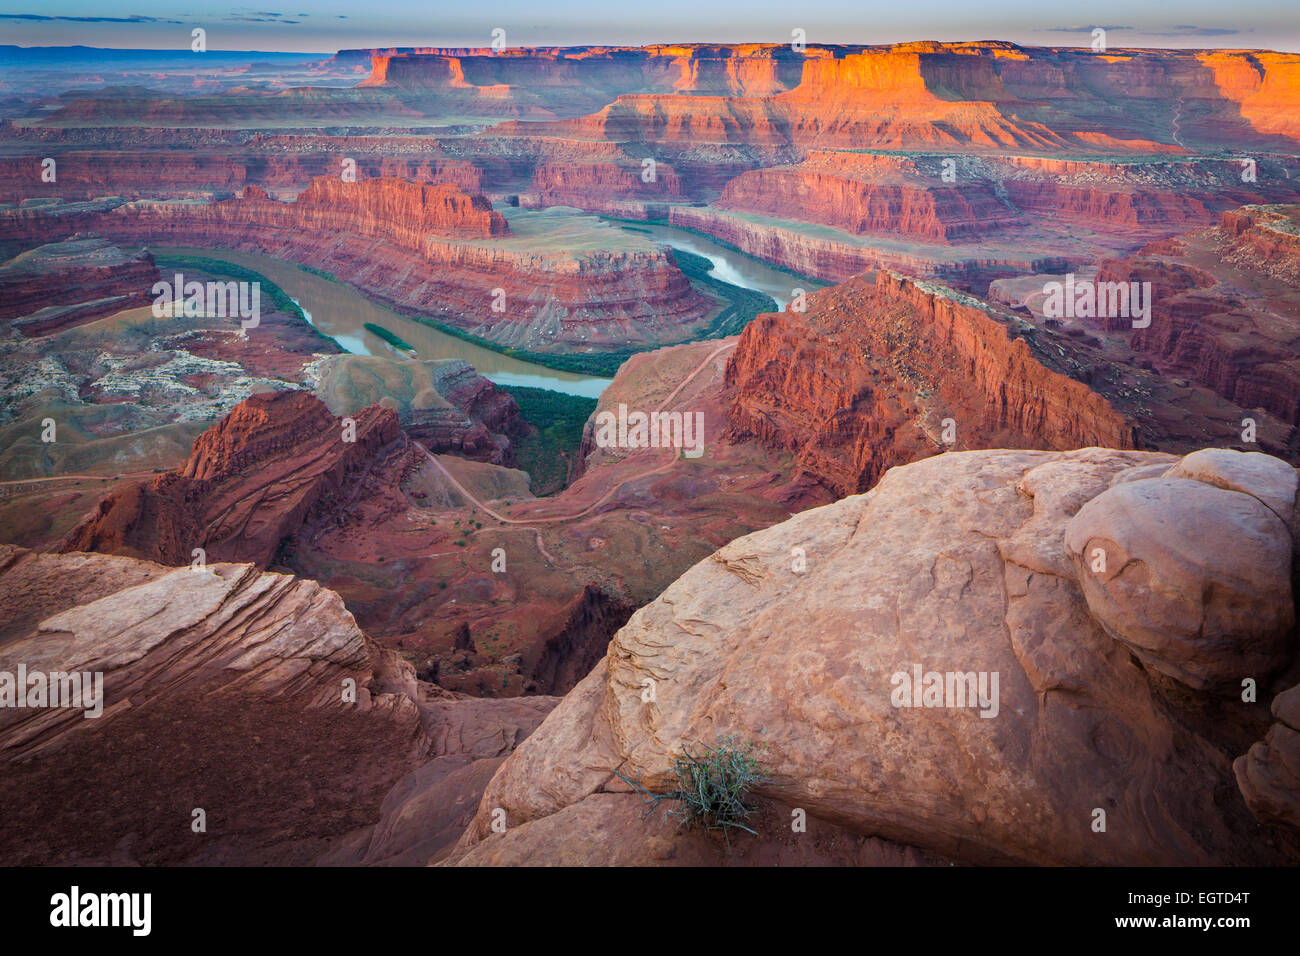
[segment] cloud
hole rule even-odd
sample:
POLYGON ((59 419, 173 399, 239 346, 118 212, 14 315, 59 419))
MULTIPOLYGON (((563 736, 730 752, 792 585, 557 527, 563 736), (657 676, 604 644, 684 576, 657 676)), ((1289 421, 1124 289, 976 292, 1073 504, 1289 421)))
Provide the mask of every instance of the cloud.
POLYGON ((1171 28, 1171 32, 1162 32, 1148 31, 1148 35, 1172 37, 1181 36, 1201 36, 1205 37, 1237 35, 1243 31, 1235 29, 1199 27, 1184 25, 1177 25, 1171 28))
MULTIPOLYGON (((1077 25, 1040 28, 1035 32, 1070 32, 1089 33, 1098 26, 1094 24, 1092 25, 1077 25)), ((1125 30, 1132 30, 1136 28, 1122 25, 1107 25, 1100 27, 1108 31, 1125 30)))
POLYGON ((31 14, 0 14, 0 19, 51 22, 55 21, 89 23, 155 23, 180 24, 184 21, 162 19, 140 15, 131 15, 126 17, 80 16, 51 16, 31 14))
MULTIPOLYGON (((1190 25, 1177 25, 1163 30, 1147 29, 1124 25, 1103 26, 1106 31, 1116 31, 1123 30, 1136 32, 1144 36, 1177 38, 1182 37, 1210 37, 1235 35, 1244 32, 1236 29, 1201 27, 1190 25)), ((1090 33, 1096 25, 1071 25, 1043 28, 1034 31, 1040 33, 1090 33)))
POLYGON ((275 14, 268 16, 262 16, 254 15, 250 16, 233 14, 224 18, 226 21, 235 22, 258 23, 291 24, 299 24, 301 21, 294 19, 283 19, 283 15, 279 14, 275 14))

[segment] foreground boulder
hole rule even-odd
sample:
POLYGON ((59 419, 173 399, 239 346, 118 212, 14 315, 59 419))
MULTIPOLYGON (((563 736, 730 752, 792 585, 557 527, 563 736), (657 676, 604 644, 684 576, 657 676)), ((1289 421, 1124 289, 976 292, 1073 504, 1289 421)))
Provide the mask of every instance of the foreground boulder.
POLYGON ((790 822, 807 813, 806 846, 874 839, 959 863, 1171 865, 1296 862, 1300 846, 1288 829, 1264 824, 1250 810, 1267 803, 1276 822, 1297 802, 1293 776, 1276 769, 1294 756, 1292 710, 1276 711, 1283 727, 1251 753, 1262 797, 1242 799, 1232 761, 1267 731, 1270 705, 1295 654, 1291 529, 1273 509, 1294 507, 1294 488, 1277 465, 1244 454, 1208 462, 1155 453, 1090 448, 1069 452, 997 451, 951 453, 893 469, 871 490, 734 541, 687 572, 616 634, 604 659, 496 772, 452 863, 656 863, 673 857, 673 829, 626 782, 660 793, 674 789, 673 761, 683 748, 731 733, 758 743, 768 781, 756 791, 767 812, 758 837, 732 836, 733 854, 800 841, 790 822), (1086 549, 1124 508, 1133 520, 1106 534, 1123 539, 1125 560, 1094 572, 1086 549), (1131 495, 1151 483, 1175 483, 1181 495, 1131 495))
MULTIPOLYGON (((96 864, 305 864, 369 835, 385 795, 403 776, 425 766, 434 773, 502 758, 541 721, 555 700, 477 701, 419 682, 408 662, 370 642, 335 593, 310 580, 259 571, 250 564, 213 564, 201 569, 171 568, 129 557, 79 553, 42 554, 0 545, 0 820, 0 863, 7 865, 96 864)), ((485 782, 455 798, 473 805, 485 782)))

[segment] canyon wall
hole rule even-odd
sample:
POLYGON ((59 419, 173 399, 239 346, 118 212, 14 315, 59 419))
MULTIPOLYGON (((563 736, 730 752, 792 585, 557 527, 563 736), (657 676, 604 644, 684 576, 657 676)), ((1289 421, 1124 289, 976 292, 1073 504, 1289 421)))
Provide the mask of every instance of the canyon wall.
MULTIPOLYGON (((280 865, 311 865, 328 850, 340 852, 379 817, 385 794, 409 773, 462 785, 447 797, 475 804, 491 769, 541 722, 555 698, 498 701, 468 699, 417 681, 409 663, 369 639, 335 593, 312 581, 219 562, 196 571, 106 554, 43 554, 3 544, 0 548, 0 605, 5 608, 0 666, 93 671, 102 679, 102 713, 88 721, 80 708, 3 708, 0 712, 0 810, 8 824, 0 833, 0 859, 7 865, 280 865), (206 809, 209 829, 198 838, 189 825, 195 805, 206 809), (459 770, 482 776, 477 787, 453 776, 459 770)), ((439 840, 432 827, 411 841, 431 854, 458 837, 465 821, 439 840)))
POLYGON ((870 269, 894 269, 920 277, 933 278, 967 287, 982 288, 998 276, 1036 272, 1063 271, 1071 261, 1052 255, 1035 255, 1032 249, 984 248, 977 244, 948 253, 942 249, 930 254, 924 245, 906 245, 886 240, 878 244, 858 243, 814 234, 773 221, 748 219, 713 209, 675 206, 668 208, 669 223, 710 235, 749 254, 799 274, 839 283, 870 269))
POLYGON ((705 327, 719 305, 695 290, 667 250, 646 243, 642 249, 548 250, 544 235, 539 243, 509 242, 507 222, 482 199, 451 185, 427 185, 389 179, 360 180, 352 184, 322 176, 291 204, 270 199, 260 187, 249 186, 242 198, 217 201, 47 203, 34 201, 0 212, 11 241, 31 244, 89 231, 123 242, 228 248, 259 252, 324 270, 401 309, 417 310, 499 344, 542 351, 568 351, 575 344, 600 350, 678 341, 705 327))
POLYGON ((802 163, 747 172, 726 183, 717 207, 830 225, 854 234, 884 233, 940 243, 975 238, 1016 225, 1020 217, 1000 201, 990 183, 981 182, 946 185, 921 175, 914 162, 905 158, 870 154, 812 151, 802 163))
MULTIPOLYGON (((1130 331, 1131 348, 1154 361, 1165 376, 1184 375, 1244 409, 1264 410, 1292 428, 1300 425, 1300 334, 1294 318, 1300 311, 1300 239, 1296 233, 1300 206, 1252 206, 1224 213, 1219 226, 1152 245, 1129 257, 1102 261, 1098 282, 1147 282, 1152 285, 1150 327, 1130 331)), ((1130 323, 1125 318, 1112 318, 1105 323, 1113 330, 1125 331, 1130 323)))
POLYGON ((548 125, 563 134, 623 141, 795 143, 813 147, 949 150, 962 152, 1023 151, 1038 153, 1080 152, 1177 155, 1195 147, 1292 148, 1300 139, 1293 108, 1300 56, 1246 51, 1116 50, 1104 56, 1069 49, 1021 48, 1004 42, 958 44, 918 43, 879 48, 809 49, 798 84, 781 91, 725 96, 686 96, 662 90, 625 90, 597 112, 548 125))
POLYGON ((42 246, 20 255, 0 266, 0 319, 23 318, 12 326, 26 336, 48 335, 119 311, 149 305, 152 301, 151 289, 160 276, 153 258, 146 250, 129 255, 104 239, 81 238, 42 246))
POLYGON ((950 449, 1009 447, 1065 449, 1096 445, 1131 449, 1136 439, 1135 427, 1086 386, 1046 367, 1018 332, 1016 321, 956 292, 880 271, 810 295, 807 313, 763 314, 746 328, 727 367, 727 381, 735 396, 727 413, 732 437, 753 436, 769 448, 792 452, 799 467, 842 495, 868 490, 888 467, 950 449))

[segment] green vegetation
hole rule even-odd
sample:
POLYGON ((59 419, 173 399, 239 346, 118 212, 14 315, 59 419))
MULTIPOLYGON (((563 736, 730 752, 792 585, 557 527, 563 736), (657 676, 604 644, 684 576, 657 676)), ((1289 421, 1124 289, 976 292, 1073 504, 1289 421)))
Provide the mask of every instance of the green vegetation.
POLYGON ((340 282, 340 280, 330 272, 309 265, 294 263, 300 269, 324 279, 335 282, 340 282))
MULTIPOLYGON (((651 351, 660 346, 611 351, 561 354, 538 352, 501 345, 425 314, 412 311, 364 289, 358 289, 362 294, 384 302, 386 306, 409 320, 486 349, 553 370, 602 377, 612 377, 629 358, 641 351, 651 351)), ((673 254, 684 274, 704 290, 728 303, 696 340, 718 338, 738 333, 759 313, 776 311, 778 306, 770 296, 724 282, 710 276, 712 265, 705 257, 674 249, 673 254)), ((263 291, 278 309, 302 317, 302 312, 280 288, 264 276, 249 269, 219 260, 195 256, 159 256, 159 267, 188 267, 219 275, 261 283, 263 291)), ((600 217, 617 222, 636 223, 625 227, 635 232, 645 232, 645 225, 669 225, 666 219, 621 220, 616 217, 600 217)), ((366 324, 372 332, 399 348, 412 348, 387 330, 366 324)), ((352 285, 326 271, 315 267, 294 263, 296 267, 326 280, 352 285)), ((745 255, 742 251, 696 230, 684 229, 745 255)), ((812 290, 826 284, 792 273, 812 290)), ((345 352, 333 339, 317 331, 318 335, 345 352)))
POLYGON ((682 272, 691 280, 702 285, 711 293, 728 301, 729 305, 711 322, 708 330, 701 338, 720 338, 738 333, 759 314, 778 311, 778 303, 769 295, 721 281, 709 275, 714 267, 708 258, 674 248, 673 254, 682 272))
POLYGON ((308 322, 302 310, 286 292, 264 275, 251 269, 221 260, 200 256, 178 255, 161 255, 156 258, 156 264, 165 277, 169 271, 192 269, 214 276, 229 278, 238 281, 259 283, 261 297, 277 310, 299 319, 314 332, 318 338, 334 347, 341 353, 348 352, 336 340, 318 330, 308 322))
POLYGON ((529 474, 532 491, 539 496, 553 495, 565 488, 571 462, 575 459, 581 446, 583 427, 596 408, 596 399, 570 395, 545 389, 502 385, 497 387, 513 397, 518 405, 522 416, 535 430, 530 436, 514 443, 515 456, 521 468, 529 474))
POLYGON ((370 332, 397 349, 409 352, 416 352, 415 348, 400 337, 386 328, 370 322, 364 322, 363 327, 370 332))
MULTIPOLYGON (((669 222, 667 218, 658 218, 642 220, 633 220, 604 215, 602 219, 623 223, 639 223, 643 225, 655 225, 668 227, 678 231, 696 235, 711 243, 763 264, 767 268, 788 274, 798 280, 801 285, 809 290, 826 287, 832 283, 802 274, 786 266, 759 258, 735 245, 710 233, 684 225, 669 222)), ((680 254, 680 250, 673 248, 674 254, 680 254)))
POLYGON ((693 752, 688 745, 683 745, 682 754, 673 761, 677 789, 661 794, 650 793, 640 783, 617 774, 647 798, 647 805, 652 808, 665 799, 674 801, 679 805, 667 811, 665 815, 676 817, 683 827, 722 832, 729 844, 729 831, 737 829, 757 835, 746 823, 754 811, 749 802, 750 792, 765 781, 756 753, 760 746, 752 741, 743 742, 735 735, 720 736, 716 747, 698 744, 699 752, 693 752))

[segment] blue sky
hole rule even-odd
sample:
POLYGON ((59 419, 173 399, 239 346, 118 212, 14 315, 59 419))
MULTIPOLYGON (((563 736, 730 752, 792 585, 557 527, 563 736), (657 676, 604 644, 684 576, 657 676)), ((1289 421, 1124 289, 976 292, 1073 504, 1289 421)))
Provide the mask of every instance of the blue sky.
POLYGON ((24 45, 83 45, 126 48, 186 48, 193 26, 206 28, 209 48, 328 52, 349 47, 430 45, 441 46, 487 45, 494 27, 504 28, 509 45, 556 45, 590 43, 640 44, 664 41, 787 41, 793 28, 805 29, 809 43, 885 43, 921 39, 953 40, 1004 39, 1028 45, 1088 46, 1092 26, 1107 27, 1109 46, 1245 47, 1300 51, 1300 7, 1295 0, 1185 0, 1176 4, 1157 0, 1087 0, 1056 4, 1026 0, 800 0, 635 0, 478 0, 450 3, 445 0, 255 0, 256 6, 193 0, 0 0, 0 42, 24 45))

